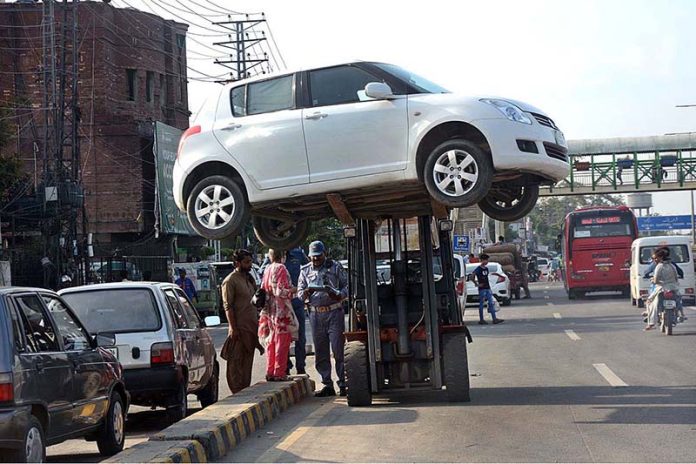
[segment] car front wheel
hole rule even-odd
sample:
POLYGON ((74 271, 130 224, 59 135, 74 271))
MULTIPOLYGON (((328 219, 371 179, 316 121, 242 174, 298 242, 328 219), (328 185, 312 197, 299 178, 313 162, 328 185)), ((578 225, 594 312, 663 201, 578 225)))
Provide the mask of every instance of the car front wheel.
POLYGON ((494 169, 490 156, 474 143, 461 139, 452 139, 444 142, 436 147, 430 154, 426 160, 423 173, 425 185, 429 193, 437 202, 450 207, 464 207, 473 205, 480 201, 488 192, 491 186, 494 169))
POLYGON ((511 186, 507 187, 500 185, 494 184, 489 192, 478 204, 483 213, 495 220, 508 222, 517 220, 527 215, 535 207, 539 194, 539 185, 535 184, 520 186, 511 186))
POLYGON ((301 244, 306 239, 309 232, 309 221, 303 220, 296 222, 292 222, 254 216, 252 220, 255 234, 260 242, 269 248, 287 250, 291 249, 301 244))
POLYGON ((190 224, 198 234, 208 239, 217 240, 238 234, 248 220, 249 207, 240 185, 227 177, 218 175, 208 177, 200 181, 194 188, 188 198, 187 205, 187 213, 190 224))

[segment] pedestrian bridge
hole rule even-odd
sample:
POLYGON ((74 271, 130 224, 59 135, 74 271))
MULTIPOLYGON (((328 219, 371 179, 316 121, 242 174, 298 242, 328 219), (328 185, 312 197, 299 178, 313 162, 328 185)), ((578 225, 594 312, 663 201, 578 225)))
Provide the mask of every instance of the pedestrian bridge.
POLYGON ((647 137, 569 140, 569 155, 570 171, 568 177, 552 187, 541 187, 539 196, 550 196, 671 191, 696 189, 696 133, 647 137))

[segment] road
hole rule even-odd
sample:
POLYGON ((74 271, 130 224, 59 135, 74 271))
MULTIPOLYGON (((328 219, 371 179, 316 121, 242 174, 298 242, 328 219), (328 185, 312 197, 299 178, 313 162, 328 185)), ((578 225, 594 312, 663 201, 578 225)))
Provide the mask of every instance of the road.
MULTIPOLYGON (((499 314, 507 321, 502 325, 479 326, 476 307, 467 307, 466 318, 475 340, 469 347, 473 402, 466 404, 448 404, 438 392, 405 396, 378 397, 371 408, 348 408, 343 398, 306 400, 261 430, 222 460, 227 461, 500 461, 579 461, 671 461, 696 461, 696 370, 690 354, 696 346, 696 310, 688 309, 689 321, 675 328, 675 336, 667 337, 655 332, 645 333, 639 313, 626 299, 610 295, 591 296, 584 300, 568 301, 560 284, 537 283, 532 286, 534 299, 516 301, 499 314)), ((128 447, 166 426, 163 412, 135 408, 128 418, 128 447)), ((98 462, 95 445, 76 439, 49 449, 49 461, 98 462)), ((264 360, 257 357, 254 368, 254 381, 264 378, 264 360)), ((218 349, 223 343, 226 327, 212 329, 218 349)), ((229 394, 223 380, 220 395, 229 394)))

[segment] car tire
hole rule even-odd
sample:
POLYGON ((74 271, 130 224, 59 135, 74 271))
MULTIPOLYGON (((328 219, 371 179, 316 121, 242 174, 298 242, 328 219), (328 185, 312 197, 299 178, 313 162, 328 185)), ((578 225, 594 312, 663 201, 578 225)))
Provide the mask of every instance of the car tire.
POLYGON ((184 375, 178 390, 176 394, 172 396, 171 401, 166 410, 167 416, 170 423, 175 423, 187 417, 188 407, 186 379, 186 375, 184 375))
POLYGON ((256 236, 261 243, 267 247, 275 249, 288 250, 293 248, 299 245, 305 241, 309 232, 309 220, 303 220, 293 223, 262 217, 254 216, 252 220, 254 231, 256 236))
POLYGON ((575 291, 573 289, 569 289, 568 292, 568 299, 571 300, 575 300, 577 296, 575 291))
POLYGON ((250 208, 243 192, 238 183, 225 176, 218 175, 205 178, 198 183, 191 192, 187 201, 187 213, 190 224, 199 235, 211 240, 218 240, 238 234, 248 221, 250 208), (220 212, 229 218, 225 220, 220 212))
POLYGON ((45 462, 46 458, 46 442, 43 427, 38 419, 32 415, 29 418, 26 430, 24 435, 23 446, 19 449, 0 449, 0 462, 13 463, 38 462, 45 462))
POLYGON ((205 408, 217 402, 219 398, 219 365, 216 359, 214 363, 213 373, 211 377, 205 387, 198 393, 197 397, 201 404, 202 408, 205 408))
POLYGON ((125 438, 125 430, 126 412, 122 397, 119 393, 114 391, 111 395, 109 407, 102 426, 96 436, 96 440, 99 452, 103 456, 112 456, 123 450, 125 438))
POLYGON ((532 211, 537 202, 539 195, 539 185, 535 184, 520 186, 505 187, 494 184, 489 192, 478 204, 483 213, 495 220, 507 222, 515 221, 524 217, 532 211))
POLYGON ((367 347, 365 343, 360 341, 351 341, 346 343, 345 352, 345 372, 347 392, 347 402, 350 407, 370 406, 372 402, 372 396, 369 379, 369 368, 367 347))
POLYGON ((492 183, 494 169, 490 156, 474 143, 463 139, 454 139, 443 142, 439 145, 429 154, 424 166, 423 178, 426 188, 431 196, 438 202, 448 207, 465 207, 474 205, 483 199, 488 193, 492 183), (465 175, 469 178, 460 177, 465 175))
POLYGON ((467 338, 465 333, 456 332, 458 333, 447 333, 442 335, 442 359, 443 369, 447 398, 451 402, 470 402, 470 385, 467 350, 467 338))
POLYGON ((511 304, 512 299, 510 298, 504 298, 502 301, 502 306, 510 306, 511 304))

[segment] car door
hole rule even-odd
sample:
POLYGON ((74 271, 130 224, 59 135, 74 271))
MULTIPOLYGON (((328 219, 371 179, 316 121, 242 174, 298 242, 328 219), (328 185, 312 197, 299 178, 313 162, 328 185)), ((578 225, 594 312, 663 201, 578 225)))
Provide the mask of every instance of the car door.
POLYGON ((73 370, 72 395, 71 399, 73 412, 72 419, 74 429, 89 428, 97 425, 107 412, 110 393, 108 389, 109 385, 105 380, 107 366, 98 350, 94 347, 86 331, 64 301, 50 294, 41 293, 43 300, 47 307, 55 325, 64 350, 67 354, 73 370))
POLYGON ((364 87, 371 82, 382 82, 382 79, 357 66, 345 65, 308 71, 309 107, 303 110, 303 119, 309 164, 310 182, 319 182, 406 169, 408 159, 408 121, 406 96, 398 96, 390 100, 374 100, 364 96, 364 87))
POLYGON ((185 366, 187 370, 187 387, 189 391, 195 386, 196 364, 194 360, 196 349, 195 332, 189 326, 188 320, 175 292, 175 287, 164 289, 164 292, 170 313, 174 321, 174 343, 176 362, 185 366))
POLYGON ((25 337, 27 341, 27 351, 19 355, 25 357, 24 362, 32 366, 33 372, 32 380, 35 384, 35 391, 41 402, 46 408, 49 419, 49 429, 47 433, 49 439, 62 436, 71 431, 72 415, 72 408, 71 395, 73 383, 73 368, 66 352, 62 351, 57 332, 39 295, 35 293, 28 293, 14 296, 13 300, 20 315, 25 337))
POLYGON ((175 291, 186 316, 194 343, 191 344, 193 351, 192 355, 193 362, 192 371, 195 371, 194 376, 197 388, 202 388, 207 382, 207 374, 209 374, 206 369, 206 345, 205 341, 208 337, 204 337, 203 331, 204 331, 203 325, 195 309, 186 295, 182 290, 177 288, 175 291))
POLYGON ((258 189, 262 190, 309 183, 309 175, 302 121, 302 110, 297 108, 295 93, 295 73, 231 88, 230 92, 224 92, 220 105, 225 105, 219 111, 214 126, 214 134, 229 154, 235 158, 258 189))

